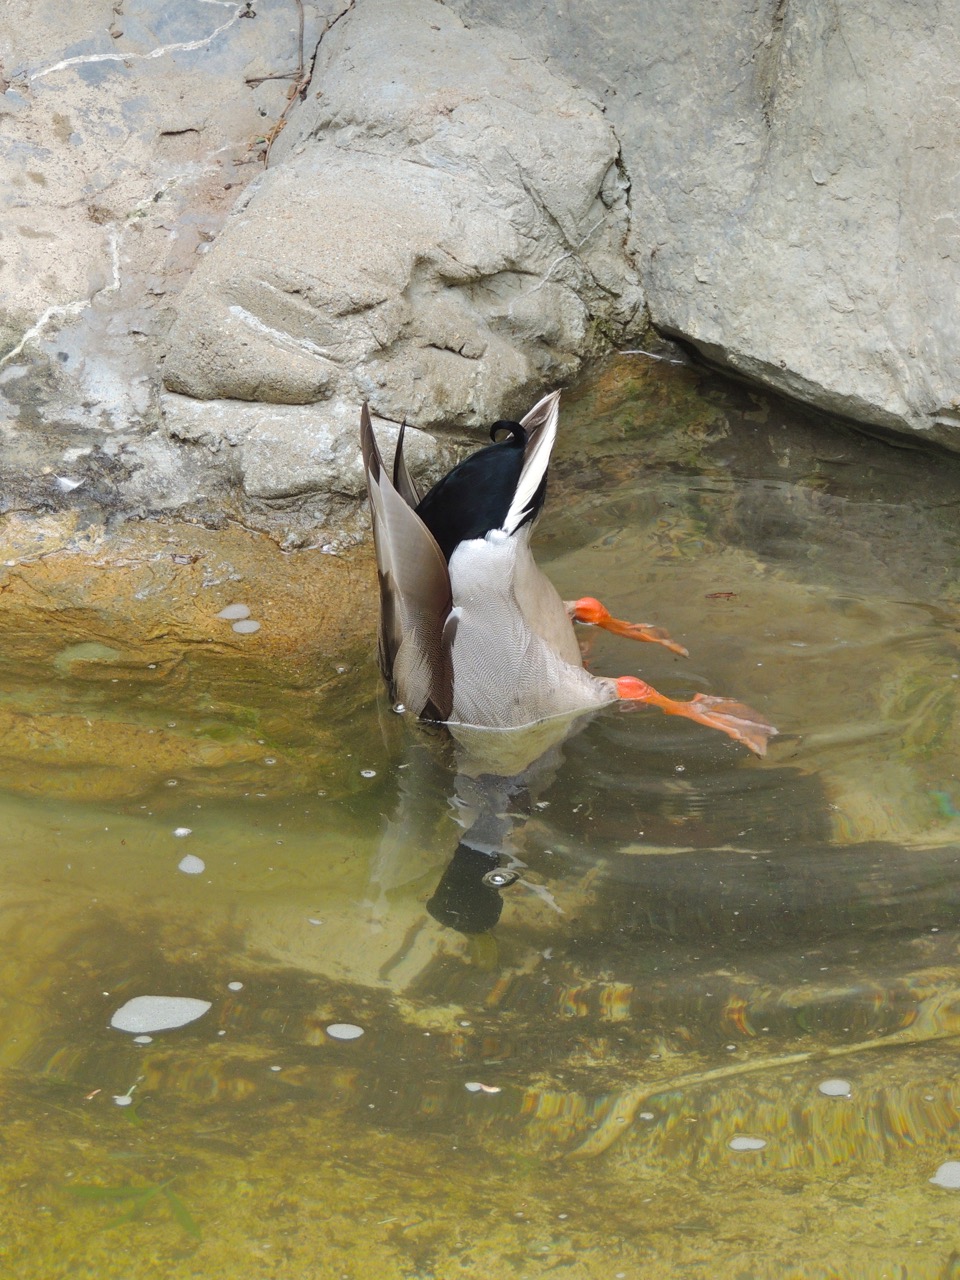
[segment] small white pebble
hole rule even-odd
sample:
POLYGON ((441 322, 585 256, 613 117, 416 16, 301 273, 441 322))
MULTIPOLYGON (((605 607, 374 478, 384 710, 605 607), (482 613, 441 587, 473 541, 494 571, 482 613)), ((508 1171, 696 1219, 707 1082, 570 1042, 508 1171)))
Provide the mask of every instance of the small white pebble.
POLYGON ((269 1069, 273 1072, 280 1072, 283 1068, 279 1065, 272 1065, 269 1069))
POLYGON ((748 1136, 736 1136, 729 1141, 728 1146, 735 1151, 757 1151, 762 1149, 767 1145, 765 1140, 759 1138, 748 1136))
POLYGON ((243 989, 244 984, 239 981, 232 981, 227 984, 229 990, 234 991, 238 991, 243 989))
POLYGON ((261 626, 260 622, 250 619, 246 619, 233 623, 232 630, 239 634, 252 634, 258 631, 261 626))
POLYGON ((133 1042, 139 1044, 147 1044, 152 1043, 153 1037, 149 1035, 138 1035, 133 1038, 133 1042))
POLYGON ((655 1118, 655 1113, 647 1111, 639 1112, 639 1119, 646 1121, 653 1121, 655 1118))
POLYGON ((192 875, 201 874, 205 869, 205 864, 202 859, 194 855, 186 855, 178 864, 178 869, 185 874, 192 875))
POLYGON ((839 1078, 833 1078, 822 1081, 818 1086, 819 1092, 825 1096, 832 1097, 850 1097, 852 1092, 852 1087, 849 1081, 839 1078))
POLYGON ((935 1174, 929 1181, 935 1185, 947 1189, 955 1190, 960 1189, 960 1161, 949 1161, 940 1165, 935 1174))
POLYGON ((188 836, 192 833, 192 829, 185 827, 179 827, 175 829, 173 833, 175 837, 182 838, 188 836))
POLYGON ((222 619, 231 621, 248 619, 252 610, 246 604, 236 603, 227 606, 220 611, 216 616, 222 619))
POLYGON ((502 1091, 500 1086, 492 1086, 479 1082, 474 1081, 465 1083, 465 1088, 471 1092, 482 1092, 488 1094, 497 1094, 502 1091))
POLYGON ((354 1024, 344 1023, 335 1023, 327 1026, 326 1031, 328 1035, 335 1039, 342 1040, 352 1040, 361 1037, 364 1033, 364 1029, 354 1024))
POLYGON ((133 1098, 128 1095, 114 1095, 113 1100, 116 1105, 122 1107, 130 1106, 133 1102, 133 1098))

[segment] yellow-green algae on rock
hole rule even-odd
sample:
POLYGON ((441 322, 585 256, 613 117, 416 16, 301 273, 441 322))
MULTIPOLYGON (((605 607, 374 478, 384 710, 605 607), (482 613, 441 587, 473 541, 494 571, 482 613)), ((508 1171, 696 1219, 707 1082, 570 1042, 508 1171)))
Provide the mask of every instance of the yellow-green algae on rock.
POLYGON ((366 548, 335 556, 313 551, 284 553, 268 538, 236 527, 213 531, 200 526, 138 522, 105 527, 65 514, 54 517, 6 516, 0 524, 0 650, 13 665, 0 693, 0 768, 8 791, 102 800, 140 795, 167 778, 188 778, 193 786, 216 788, 229 776, 239 785, 254 778, 266 743, 277 743, 294 768, 291 785, 337 749, 338 725, 304 709, 305 700, 321 701, 325 690, 336 689, 340 715, 349 714, 352 687, 357 701, 370 697, 376 686, 354 674, 369 662, 376 622, 375 571, 366 548), (256 635, 238 635, 217 613, 242 597, 262 624, 256 635), (169 708, 186 704, 172 724, 169 708))

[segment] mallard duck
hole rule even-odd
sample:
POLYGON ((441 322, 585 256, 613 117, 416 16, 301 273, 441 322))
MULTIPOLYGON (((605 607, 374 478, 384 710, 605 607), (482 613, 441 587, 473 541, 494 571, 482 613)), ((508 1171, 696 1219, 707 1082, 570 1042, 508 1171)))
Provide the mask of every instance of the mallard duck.
POLYGON ((590 624, 629 638, 661 644, 682 655, 687 652, 658 627, 616 619, 592 596, 565 603, 536 564, 529 543, 545 499, 547 472, 558 424, 559 391, 542 398, 519 422, 499 421, 489 430, 493 443, 466 457, 422 497, 403 459, 403 427, 399 434, 391 481, 382 462, 366 403, 361 410, 361 437, 380 583, 379 664, 396 706, 429 721, 488 729, 519 729, 555 717, 576 715, 622 699, 642 703, 720 730, 761 756, 776 729, 750 708, 734 700, 698 693, 687 702, 668 698, 635 676, 600 677, 585 670, 574 623, 590 624))

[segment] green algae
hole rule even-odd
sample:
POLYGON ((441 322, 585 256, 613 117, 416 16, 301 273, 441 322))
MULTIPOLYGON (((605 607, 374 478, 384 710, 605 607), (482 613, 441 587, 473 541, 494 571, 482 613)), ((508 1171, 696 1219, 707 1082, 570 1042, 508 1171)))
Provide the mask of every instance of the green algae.
POLYGON ((93 1184, 73 1184, 65 1188, 66 1193, 75 1198, 101 1204, 115 1205, 119 1202, 125 1202, 128 1206, 120 1215, 100 1225, 99 1230, 108 1230, 141 1220, 153 1201, 162 1198, 174 1220, 187 1235, 200 1240, 202 1234, 199 1226, 180 1197, 171 1188, 172 1179, 160 1184, 104 1186, 93 1184))

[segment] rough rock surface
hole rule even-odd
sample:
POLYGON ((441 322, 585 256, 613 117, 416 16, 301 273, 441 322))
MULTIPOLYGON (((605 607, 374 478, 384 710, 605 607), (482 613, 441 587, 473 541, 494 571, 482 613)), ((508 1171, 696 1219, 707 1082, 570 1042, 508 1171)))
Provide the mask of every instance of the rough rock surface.
POLYGON ((851 7, 821 0, 722 0, 706 6, 690 0, 589 0, 565 7, 518 6, 511 0, 449 0, 465 20, 517 29, 535 58, 568 74, 603 104, 620 140, 632 188, 631 251, 641 273, 653 322, 664 331, 687 339, 713 360, 805 401, 875 426, 919 432, 954 449, 960 448, 960 142, 960 99, 956 91, 960 33, 952 3, 875 0, 851 7))
MULTIPOLYGON (((172 511, 215 521, 230 516, 283 533, 287 520, 256 509, 220 456, 175 440, 162 424, 159 361, 176 294, 214 240, 237 195, 262 166, 268 137, 287 106, 291 79, 300 64, 297 7, 267 4, 251 19, 246 4, 211 0, 80 0, 65 6, 57 0, 11 0, 0 14, 0 162, 4 179, 0 206, 0 509, 78 507, 138 514, 172 511)), ((304 0, 304 47, 309 53, 341 7, 323 0, 304 0)), ((325 498, 314 515, 321 518, 332 509, 325 498)))
POLYGON ((271 151, 271 168, 253 188, 183 292, 163 374, 168 388, 192 396, 319 404, 320 418, 366 397, 383 417, 425 425, 488 423, 551 384, 570 378, 603 331, 622 338, 643 319, 641 293, 624 251, 629 210, 616 137, 597 108, 566 81, 536 65, 516 38, 469 29, 436 0, 363 0, 322 42, 307 96, 271 151))
MULTIPOLYGON (((4 179, 0 210, 0 508, 73 508, 239 520, 299 543, 358 533, 355 407, 366 396, 384 420, 464 428, 522 407, 545 386, 567 380, 604 343, 634 339, 648 320, 726 366, 835 413, 960 448, 960 297, 958 31, 947 3, 879 0, 843 12, 824 0, 629 0, 552 7, 493 0, 302 0, 269 0, 255 7, 243 0, 10 0, 0 13, 0 148, 4 179)), ((417 451, 427 477, 449 457, 422 440, 417 451)))

